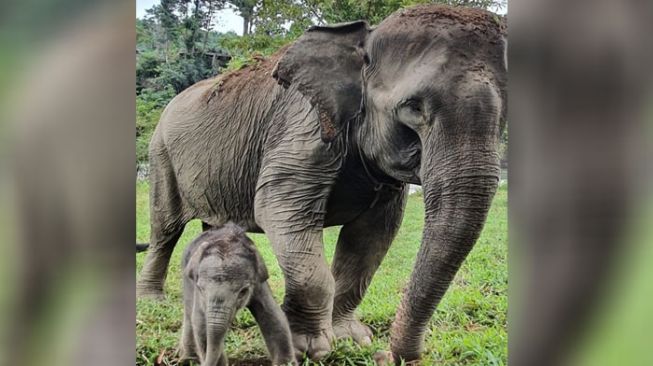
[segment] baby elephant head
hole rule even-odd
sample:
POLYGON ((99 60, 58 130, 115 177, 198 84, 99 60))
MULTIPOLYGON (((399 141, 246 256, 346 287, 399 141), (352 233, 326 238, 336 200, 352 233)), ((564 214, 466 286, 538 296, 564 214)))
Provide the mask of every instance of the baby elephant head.
POLYGON ((244 230, 230 223, 221 228, 207 231, 203 233, 189 245, 184 256, 184 301, 185 305, 184 332, 182 336, 182 348, 186 348, 185 353, 195 353, 200 359, 203 365, 227 365, 227 359, 224 353, 224 342, 226 334, 238 311, 248 306, 261 327, 274 362, 292 362, 292 356, 286 358, 286 353, 292 355, 292 347, 286 318, 273 298, 267 282, 268 274, 264 262, 252 242, 245 234, 244 230), (276 337, 268 342, 267 333, 276 337), (286 330, 287 340, 283 339, 286 330), (270 329, 264 329, 263 323, 270 329))
POLYGON ((268 280, 268 274, 264 263, 253 243, 245 234, 241 228, 233 224, 228 224, 219 229, 206 231, 196 240, 198 244, 185 267, 185 276, 192 281, 197 292, 198 305, 204 308, 207 316, 212 320, 228 321, 233 319, 219 316, 234 316, 236 311, 247 305, 257 285, 268 280))

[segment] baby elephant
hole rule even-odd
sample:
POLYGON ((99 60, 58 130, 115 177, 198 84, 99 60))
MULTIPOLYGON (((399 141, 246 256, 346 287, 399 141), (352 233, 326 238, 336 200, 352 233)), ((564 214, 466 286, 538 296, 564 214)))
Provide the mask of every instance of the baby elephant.
POLYGON ((182 360, 199 359, 202 366, 228 365, 228 360, 224 351, 225 336, 238 310, 247 306, 253 315, 260 327, 273 363, 278 364, 295 363, 289 327, 286 317, 274 299, 267 281, 268 275, 266 267, 253 243, 245 234, 244 230, 229 222, 221 228, 205 231, 186 248, 182 259, 183 275, 184 315, 182 335, 180 348, 182 360))

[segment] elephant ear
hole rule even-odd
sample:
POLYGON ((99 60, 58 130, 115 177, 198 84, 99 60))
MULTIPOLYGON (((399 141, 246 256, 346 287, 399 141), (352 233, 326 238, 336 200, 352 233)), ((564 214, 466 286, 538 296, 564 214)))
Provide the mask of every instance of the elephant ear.
POLYGON ((199 266, 203 253, 211 243, 207 241, 204 241, 196 248, 185 265, 184 274, 189 278, 194 281, 198 280, 197 279, 199 266))
POLYGON ((302 94, 308 98, 312 106, 316 109, 321 129, 321 139, 326 142, 332 142, 346 123, 356 117, 360 107, 362 94, 361 71, 364 61, 364 53, 362 48, 369 31, 368 24, 364 20, 327 26, 314 26, 309 28, 286 52, 277 64, 273 73, 279 84, 287 88, 294 84, 302 94))

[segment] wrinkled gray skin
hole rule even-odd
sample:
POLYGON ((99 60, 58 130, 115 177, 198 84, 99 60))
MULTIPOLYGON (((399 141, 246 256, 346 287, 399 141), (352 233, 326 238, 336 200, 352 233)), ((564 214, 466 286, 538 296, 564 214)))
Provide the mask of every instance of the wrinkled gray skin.
POLYGON ((295 364, 290 331, 286 317, 274 299, 267 281, 268 275, 265 264, 250 239, 246 237, 244 230, 233 224, 229 223, 219 229, 206 230, 188 246, 184 253, 182 261, 183 275, 184 316, 180 349, 182 361, 199 359, 202 366, 228 365, 228 359, 224 351, 224 342, 226 334, 238 311, 247 306, 257 321, 264 337, 273 364, 277 365, 290 363, 295 364))
POLYGON ((420 253, 391 330, 391 347, 395 359, 415 360, 420 356, 427 323, 463 261, 480 234, 499 179, 498 137, 506 109, 505 30, 495 14, 477 10, 428 5, 397 11, 371 31, 364 21, 310 29, 298 40, 270 58, 245 69, 196 84, 176 97, 165 110, 151 142, 151 246, 138 282, 139 295, 161 296, 169 258, 185 224, 194 217, 216 227, 231 219, 251 231, 267 233, 285 277, 286 291, 283 307, 290 323, 295 350, 317 360, 329 351, 332 337, 351 337, 360 344, 370 343, 371 331, 353 315, 400 226, 406 200, 406 182, 424 186, 425 222, 420 253), (331 270, 325 260, 322 238, 323 227, 342 225, 331 270))

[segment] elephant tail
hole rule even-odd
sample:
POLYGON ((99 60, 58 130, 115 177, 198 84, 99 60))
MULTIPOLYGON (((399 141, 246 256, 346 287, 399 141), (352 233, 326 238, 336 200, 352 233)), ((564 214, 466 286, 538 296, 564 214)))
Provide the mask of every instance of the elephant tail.
POLYGON ((142 252, 147 250, 149 246, 149 243, 136 243, 136 252, 142 252))

